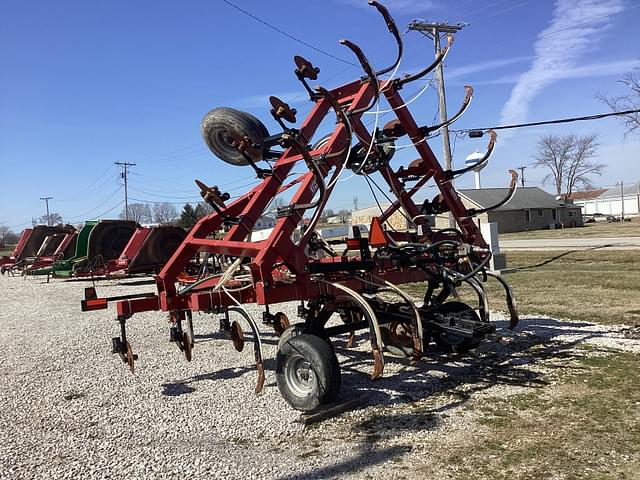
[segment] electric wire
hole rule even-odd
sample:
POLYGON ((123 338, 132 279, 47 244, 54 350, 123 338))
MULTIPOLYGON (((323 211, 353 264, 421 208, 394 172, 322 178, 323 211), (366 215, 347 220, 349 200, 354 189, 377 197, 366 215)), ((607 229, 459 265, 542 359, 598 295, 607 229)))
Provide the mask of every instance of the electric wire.
POLYGON ((294 36, 275 26, 260 18, 237 5, 228 0, 222 0, 223 2, 262 24, 271 29, 315 51, 340 62, 359 68, 359 66, 345 59, 338 57, 294 36))
POLYGON ((545 125, 568 123, 580 121, 587 121, 600 119, 615 116, 622 116, 636 113, 640 113, 640 109, 633 109, 624 111, 612 112, 576 117, 571 117, 567 118, 515 124, 502 125, 490 127, 450 130, 450 131, 455 132, 468 133, 472 131, 478 131, 499 130, 521 128, 545 125))

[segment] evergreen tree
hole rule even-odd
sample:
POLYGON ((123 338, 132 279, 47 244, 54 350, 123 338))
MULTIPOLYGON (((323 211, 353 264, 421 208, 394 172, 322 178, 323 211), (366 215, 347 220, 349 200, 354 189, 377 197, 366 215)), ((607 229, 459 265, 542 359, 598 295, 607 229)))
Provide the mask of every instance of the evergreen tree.
POLYGON ((178 224, 183 228, 187 229, 191 229, 196 223, 198 218, 196 212, 192 206, 189 203, 185 204, 181 213, 180 218, 178 224))

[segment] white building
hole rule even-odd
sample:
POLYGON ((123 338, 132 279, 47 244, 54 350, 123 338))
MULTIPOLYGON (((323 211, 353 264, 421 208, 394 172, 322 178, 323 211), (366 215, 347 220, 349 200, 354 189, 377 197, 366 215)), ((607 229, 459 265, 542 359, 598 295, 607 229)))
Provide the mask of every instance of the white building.
POLYGON ((625 185, 624 190, 621 192, 620 186, 609 189, 603 189, 572 193, 570 197, 575 205, 582 206, 582 215, 589 215, 598 214, 620 216, 635 216, 640 215, 640 182, 635 184, 625 185))

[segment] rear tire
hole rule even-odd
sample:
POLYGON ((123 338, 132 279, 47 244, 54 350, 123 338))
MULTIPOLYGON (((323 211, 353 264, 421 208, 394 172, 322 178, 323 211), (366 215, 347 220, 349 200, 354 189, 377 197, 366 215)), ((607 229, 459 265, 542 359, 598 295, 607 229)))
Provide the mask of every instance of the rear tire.
MULTIPOLYGON (((255 145, 259 153, 264 151, 264 139, 269 136, 269 132, 262 122, 250 114, 226 107, 221 107, 212 110, 206 114, 201 123, 201 132, 205 142, 214 155, 231 165, 244 166, 249 164, 242 154, 232 145, 231 132, 242 137, 248 136, 255 145)), ((262 155, 257 155, 251 158, 255 162, 262 160, 262 155)))
POLYGON ((278 389, 285 401, 295 409, 306 412, 315 410, 320 406, 330 402, 337 396, 341 383, 341 374, 337 358, 328 343, 320 337, 304 333, 291 337, 279 348, 276 360, 276 376, 278 389))

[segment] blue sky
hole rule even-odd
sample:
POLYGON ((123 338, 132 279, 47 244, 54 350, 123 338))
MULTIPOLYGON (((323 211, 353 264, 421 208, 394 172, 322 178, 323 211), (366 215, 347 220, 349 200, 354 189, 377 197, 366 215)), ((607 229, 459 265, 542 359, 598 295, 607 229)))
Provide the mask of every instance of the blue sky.
MULTIPOLYGON (((5 1, 0 2, 0 163, 2 170, 0 193, 0 221, 18 231, 45 212, 41 196, 52 196, 51 209, 73 224, 96 216, 115 217, 120 213, 123 194, 116 161, 135 162, 130 179, 131 200, 175 202, 179 210, 183 202, 199 200, 193 178, 220 185, 234 195, 246 192, 253 181, 250 169, 228 166, 209 153, 200 137, 200 120, 209 109, 226 105, 250 112, 262 119, 272 133, 278 130, 269 116, 268 95, 278 95, 299 109, 299 121, 311 107, 293 73, 292 55, 301 54, 321 69, 319 83, 330 88, 362 74, 358 69, 317 52, 258 23, 221 0, 165 1, 5 1)), ((403 32, 411 18, 471 23, 459 33, 445 65, 449 111, 455 111, 464 96, 464 84, 475 86, 474 102, 454 128, 486 127, 506 122, 531 121, 604 112, 608 109, 595 97, 598 92, 613 95, 624 93, 617 79, 640 63, 640 0, 451 0, 388 0, 386 4, 403 32)), ((358 43, 377 68, 390 63, 396 47, 378 14, 362 0, 256 1, 234 0, 238 5, 277 27, 335 56, 353 61, 349 51, 337 43, 343 37, 358 43)), ((597 185, 640 181, 640 137, 624 137, 620 122, 613 119, 560 126, 523 129, 499 134, 495 155, 482 175, 483 186, 506 186, 508 169, 531 163, 537 137, 548 132, 600 135, 599 161, 608 165, 605 175, 594 180, 597 185)), ((413 71, 432 60, 432 43, 414 31, 405 34, 406 52, 400 72, 413 71)), ((329 205, 333 209, 350 208, 357 194, 359 207, 374 203, 361 178, 341 182, 329 205)), ((430 87, 411 107, 420 124, 430 124, 437 112, 436 91, 430 87)), ((484 149, 486 140, 456 139, 454 163, 461 165, 467 153, 484 149)), ((528 167, 525 174, 528 185, 539 185, 546 172, 528 167)), ((405 150, 394 159, 394 166, 415 158, 405 150)), ((456 183, 461 188, 473 185, 471 174, 456 183)), ((440 158, 442 150, 437 139, 430 144, 440 158)))

